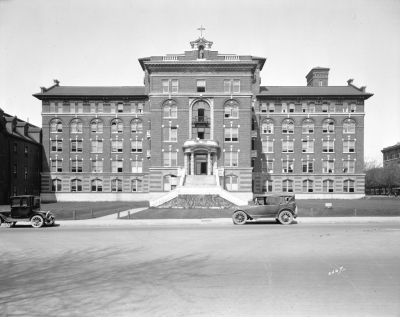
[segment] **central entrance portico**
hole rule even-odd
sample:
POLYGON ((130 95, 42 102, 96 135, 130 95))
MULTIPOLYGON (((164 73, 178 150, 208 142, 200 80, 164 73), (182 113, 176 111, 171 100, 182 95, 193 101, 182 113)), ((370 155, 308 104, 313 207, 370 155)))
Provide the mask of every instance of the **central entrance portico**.
POLYGON ((210 140, 195 139, 186 141, 183 146, 184 152, 184 167, 186 175, 214 175, 214 171, 217 166, 217 155, 219 147, 218 141, 210 140))

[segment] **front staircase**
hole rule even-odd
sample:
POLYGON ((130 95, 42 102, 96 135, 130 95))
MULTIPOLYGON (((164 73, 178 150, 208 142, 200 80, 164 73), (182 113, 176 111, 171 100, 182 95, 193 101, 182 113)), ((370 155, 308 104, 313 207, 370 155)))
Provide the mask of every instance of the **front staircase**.
POLYGON ((215 176, 213 175, 187 175, 186 177, 184 186, 189 187, 193 187, 197 188, 202 187, 216 186, 217 185, 215 176))

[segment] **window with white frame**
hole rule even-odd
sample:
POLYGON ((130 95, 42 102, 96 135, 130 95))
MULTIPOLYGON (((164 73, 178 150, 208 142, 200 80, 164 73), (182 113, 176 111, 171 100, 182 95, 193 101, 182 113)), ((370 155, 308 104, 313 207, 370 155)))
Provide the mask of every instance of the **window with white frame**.
POLYGON ((333 153, 334 151, 334 140, 323 140, 323 153, 333 153))
POLYGON ((355 171, 355 160, 344 160, 343 163, 343 173, 354 173, 355 171))
POLYGON ((170 104, 172 105, 165 105, 163 109, 164 117, 165 118, 177 118, 177 106, 174 104, 170 104))
POLYGON ((308 112, 311 113, 315 113, 315 104, 311 103, 312 104, 308 105, 308 112))
POLYGON ((290 103, 289 106, 289 113, 294 113, 295 111, 295 104, 294 103, 290 103))
POLYGON ((224 113, 224 117, 227 118, 238 118, 238 105, 235 103, 231 103, 233 104, 226 104, 224 109, 225 109, 224 113))
POLYGON ((268 107, 269 111, 267 112, 274 113, 275 111, 275 106, 273 102, 269 102, 271 103, 268 103, 268 107))
POLYGON ((261 103, 261 108, 260 106, 261 112, 262 113, 267 113, 268 109, 267 111, 267 103, 261 103))
POLYGON ((336 111, 336 105, 332 102, 329 107, 330 113, 335 113, 336 111))
POLYGON ((96 173, 102 173, 103 171, 103 160, 98 160, 95 159, 91 160, 91 172, 96 173))
POLYGON ((115 153, 118 152, 123 152, 123 141, 121 140, 111 140, 111 152, 115 153))
POLYGON ((102 180, 98 179, 94 179, 92 180, 91 181, 91 191, 94 192, 102 192, 102 180))
POLYGON ((76 108, 75 103, 71 102, 70 105, 70 113, 76 113, 76 108))
POLYGON ((282 122, 282 133, 285 134, 293 134, 294 132, 294 122, 291 120, 290 120, 287 119, 282 122))
POLYGON ((111 191, 114 192, 122 192, 122 180, 118 179, 113 179, 111 182, 111 191))
POLYGON ((262 192, 272 192, 273 190, 273 181, 271 180, 263 180, 262 183, 262 192))
POLYGON ((302 152, 305 153, 313 153, 314 151, 314 140, 302 140, 302 152))
POLYGON ((124 104, 122 103, 118 103, 117 106, 117 112, 119 113, 123 113, 124 108, 124 104))
POLYGON ((229 142, 238 142, 238 128, 225 128, 224 135, 224 141, 229 142))
POLYGON ((75 160, 71 160, 71 172, 80 173, 83 171, 83 160, 81 159, 73 159, 75 160))
POLYGON ((302 122, 302 133, 305 134, 313 134, 314 132, 314 121, 310 119, 307 119, 302 122))
POLYGON ((103 103, 101 102, 100 101, 97 105, 98 114, 99 113, 103 113, 103 103))
POLYGON ((177 152, 163 152, 163 158, 164 166, 166 167, 170 167, 177 166, 177 152))
POLYGON ((354 192, 355 190, 355 181, 348 179, 350 180, 345 180, 343 183, 343 191, 346 192, 354 192))
POLYGON ((63 103, 62 102, 58 102, 57 105, 57 112, 59 113, 63 113, 63 103))
POLYGON ((238 177, 234 175, 230 175, 225 177, 225 189, 229 191, 237 191, 238 189, 238 177))
POLYGON ((61 159, 57 159, 55 160, 51 160, 51 171, 55 173, 56 172, 62 172, 62 161, 61 159))
POLYGON ((313 173, 314 171, 314 160, 303 160, 302 163, 302 169, 303 173, 313 173))
POLYGON ((351 119, 346 119, 343 124, 343 133, 350 134, 356 133, 355 132, 355 121, 351 119))
POLYGON ((115 103, 111 103, 111 107, 110 110, 111 108, 111 113, 116 113, 116 107, 115 103))
POLYGON ((78 104, 78 113, 83 113, 83 104, 84 103, 80 102, 78 104))
POLYGON ((334 160, 323 160, 322 163, 322 172, 325 173, 334 173, 334 160))
POLYGON ((82 180, 78 179, 75 179, 71 180, 71 192, 82 192, 82 180))
POLYGON ((178 93, 179 87, 179 83, 178 79, 172 79, 171 82, 171 92, 174 93, 178 93))
POLYGON ((225 79, 224 82, 224 93, 229 93, 231 92, 230 85, 231 87, 230 82, 230 80, 229 79, 225 79))
POLYGON ((163 79, 162 81, 163 93, 169 93, 169 80, 167 79, 163 79))
POLYGON ((350 112, 354 113, 355 111, 356 113, 356 104, 355 103, 351 103, 350 106, 350 112))
POLYGON ((229 166, 234 167, 238 166, 238 152, 236 151, 227 151, 224 153, 224 157, 225 161, 224 162, 225 166, 229 166))
POLYGON ((132 160, 131 163, 131 172, 134 173, 142 173, 142 169, 143 161, 141 160, 132 160))
POLYGON ((233 82, 233 93, 240 93, 240 80, 238 79, 234 79, 233 82))
POLYGON ((343 140, 343 153, 354 153, 355 151, 355 140, 343 140))
POLYGON ((323 133, 334 133, 334 125, 335 125, 333 120, 331 119, 327 119, 323 121, 323 133))
POLYGON ((114 119, 111 123, 111 133, 122 133, 123 131, 123 124, 122 120, 118 119, 114 119))
POLYGON ((287 107, 287 103, 282 103, 282 113, 287 113, 288 112, 287 109, 288 111, 287 107))
POLYGON ((131 152, 142 153, 143 151, 143 141, 141 140, 131 140, 131 152))
POLYGON ((197 92, 205 92, 206 90, 206 80, 202 79, 198 79, 197 82, 197 92))
POLYGON ((303 180, 303 192, 313 192, 314 182, 312 180, 306 179, 308 180, 303 180))
POLYGON ((173 175, 167 175, 163 177, 164 191, 170 191, 176 188, 177 184, 177 176, 173 175))
POLYGON ((138 179, 133 179, 131 182, 131 186, 132 192, 142 192, 143 188, 142 183, 142 181, 138 179))
POLYGON ((91 123, 91 132, 94 133, 103 133, 103 122, 99 119, 94 119, 91 123))
POLYGON ((91 104, 90 102, 90 113, 96 113, 96 105, 93 101, 91 104))
POLYGON ((274 151, 274 141, 272 140, 263 140, 262 143, 262 152, 265 153, 273 153, 274 151))
POLYGON ((283 180, 282 183, 282 192, 293 192, 293 180, 283 180))
POLYGON ((271 173, 273 173, 273 160, 266 160, 268 161, 263 161, 262 164, 262 172, 271 173))
POLYGON ((83 151, 82 142, 82 140, 71 140, 71 152, 80 153, 83 151))
POLYGON ((262 134, 273 134, 274 132, 274 122, 272 120, 268 119, 266 120, 264 120, 262 124, 262 134))
POLYGON ((282 173, 293 173, 294 171, 294 164, 293 160, 283 160, 282 163, 282 173))
POLYGON ((282 140, 282 152, 285 153, 293 153, 294 149, 294 140, 282 140))
POLYGON ((103 141, 101 140, 92 140, 91 143, 91 153, 103 153, 103 141))
POLYGON ((50 125, 50 132, 53 133, 61 133, 62 131, 62 124, 61 120, 57 119, 56 119, 52 121, 50 125))
POLYGON ((62 140, 51 140, 51 146, 52 152, 62 152, 62 140))
POLYGON ((334 181, 329 179, 323 181, 323 192, 334 192, 334 181))
POLYGON ((323 113, 327 113, 329 109, 329 108, 328 104, 323 103, 325 104, 322 105, 322 111, 323 113))
POLYGON ((165 127, 163 128, 164 134, 163 133, 164 141, 167 142, 177 142, 177 128, 176 126, 174 127, 165 127))
POLYGON ((111 172, 114 173, 122 173, 123 171, 123 160, 121 159, 117 160, 112 160, 111 163, 111 172))
POLYGON ((57 192, 62 191, 62 183, 60 179, 53 179, 52 182, 52 192, 57 192))

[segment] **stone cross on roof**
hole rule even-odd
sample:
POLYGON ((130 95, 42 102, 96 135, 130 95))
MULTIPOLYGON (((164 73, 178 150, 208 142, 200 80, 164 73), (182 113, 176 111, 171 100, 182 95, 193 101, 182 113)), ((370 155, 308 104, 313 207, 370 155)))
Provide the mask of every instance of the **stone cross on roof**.
POLYGON ((202 36, 202 31, 206 29, 202 27, 202 24, 200 28, 197 29, 201 31, 201 38, 202 36))

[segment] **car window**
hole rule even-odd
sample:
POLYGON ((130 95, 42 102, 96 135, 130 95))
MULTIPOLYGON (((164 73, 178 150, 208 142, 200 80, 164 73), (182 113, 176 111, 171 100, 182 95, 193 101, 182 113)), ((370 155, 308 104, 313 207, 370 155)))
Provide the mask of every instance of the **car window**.
POLYGON ((274 196, 270 196, 266 197, 267 204, 270 205, 278 205, 280 201, 280 197, 274 196))
POLYGON ((19 207, 20 205, 20 198, 13 198, 11 201, 11 206, 14 207, 19 207))
POLYGON ((27 197, 23 197, 21 200, 21 206, 28 206, 28 198, 27 197))
POLYGON ((34 200, 34 206, 40 206, 40 198, 39 197, 35 197, 34 200))

